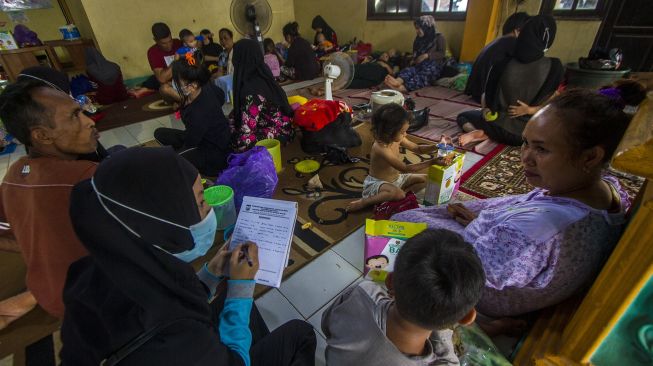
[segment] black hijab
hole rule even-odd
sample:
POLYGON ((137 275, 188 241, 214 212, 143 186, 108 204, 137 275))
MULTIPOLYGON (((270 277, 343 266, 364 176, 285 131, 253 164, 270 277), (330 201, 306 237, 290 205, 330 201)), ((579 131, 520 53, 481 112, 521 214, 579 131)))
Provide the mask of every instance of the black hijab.
POLYGON ((64 290, 65 313, 62 334, 65 343, 72 346, 70 352, 91 352, 101 359, 144 331, 175 319, 191 319, 211 327, 211 315, 207 302, 208 293, 197 277, 192 266, 154 246, 156 245, 172 253, 177 253, 195 247, 189 230, 157 220, 122 207, 111 200, 187 228, 199 222, 200 218, 192 187, 198 175, 197 169, 169 148, 142 148, 138 147, 115 153, 99 165, 92 179, 77 184, 72 191, 70 213, 75 232, 91 255, 71 264, 64 290), (97 191, 106 196, 100 200, 97 191))
POLYGON ((433 17, 429 15, 424 15, 414 21, 414 25, 422 30, 424 34, 423 36, 417 36, 414 41, 413 46, 413 57, 417 57, 423 54, 427 53, 435 46, 437 33, 435 21, 433 17))
MULTIPOLYGON (((498 99, 497 95, 501 78, 509 62, 513 59, 524 64, 528 64, 539 60, 543 58, 546 52, 552 45, 555 38, 557 28, 555 20, 551 15, 538 15, 530 18, 522 28, 516 41, 513 56, 495 64, 492 68, 488 77, 487 84, 485 89, 486 105, 495 112, 498 108, 498 99)), ((540 100, 555 91, 565 70, 557 59, 556 59, 551 68, 545 82, 534 100, 540 100)))
POLYGON ((263 56, 258 42, 248 39, 243 39, 234 44, 233 51, 234 78, 233 82, 234 88, 234 100, 233 107, 235 124, 238 128, 241 126, 242 110, 245 106, 245 100, 248 95, 262 95, 266 100, 279 107, 284 114, 290 116, 292 115, 292 110, 288 102, 286 94, 276 81, 269 68, 264 62, 263 56))
POLYGON ((311 28, 314 29, 319 28, 323 31, 317 32, 314 37, 314 45, 318 45, 318 41, 317 38, 320 33, 322 33, 327 41, 333 42, 333 36, 335 32, 319 14, 313 18, 311 28))
POLYGON ((554 17, 548 15, 537 15, 528 20, 521 30, 516 42, 514 56, 517 60, 523 63, 530 63, 541 59, 554 42, 557 28, 554 17))

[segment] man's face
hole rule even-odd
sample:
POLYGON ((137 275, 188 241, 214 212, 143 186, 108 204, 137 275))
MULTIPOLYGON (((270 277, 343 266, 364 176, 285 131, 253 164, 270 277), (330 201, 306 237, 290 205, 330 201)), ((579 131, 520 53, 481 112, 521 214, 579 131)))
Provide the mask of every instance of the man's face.
POLYGON ((99 134, 95 126, 95 122, 85 115, 78 103, 65 93, 51 88, 41 88, 34 92, 33 97, 36 101, 45 107, 48 112, 50 120, 49 123, 35 128, 41 130, 39 135, 44 138, 31 139, 33 144, 48 144, 53 146, 59 153, 69 155, 79 155, 91 153, 96 150, 99 138, 99 134))
POLYGON ((173 48, 173 41, 172 36, 169 36, 163 39, 155 40, 157 45, 162 51, 167 52, 171 52, 173 48))

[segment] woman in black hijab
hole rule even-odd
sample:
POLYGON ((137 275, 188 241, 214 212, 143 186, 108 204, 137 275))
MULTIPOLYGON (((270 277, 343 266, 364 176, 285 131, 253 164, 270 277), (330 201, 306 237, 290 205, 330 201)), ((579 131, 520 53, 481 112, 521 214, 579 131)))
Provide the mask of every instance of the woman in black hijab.
POLYGON ((233 148, 240 151, 253 147, 259 140, 271 138, 277 139, 284 143, 291 141, 294 137, 295 132, 292 125, 293 112, 288 102, 286 94, 276 81, 269 68, 265 63, 259 44, 255 40, 243 39, 235 44, 233 49, 234 77, 234 89, 233 116, 235 130, 233 148))
POLYGON ((300 81, 313 79, 319 76, 320 72, 320 65, 317 59, 311 44, 301 36, 298 30, 299 26, 297 22, 292 22, 285 25, 282 30, 285 41, 289 44, 288 53, 285 65, 280 69, 287 78, 300 81))
MULTIPOLYGON (((133 365, 250 365, 265 364, 291 365, 293 360, 314 360, 315 337, 312 328, 303 322, 288 323, 261 339, 257 335, 267 329, 254 332, 254 345, 250 348, 253 336, 248 326, 253 302, 254 277, 258 268, 258 251, 254 243, 246 244, 253 266, 248 265, 240 245, 229 254, 224 248, 196 274, 189 263, 206 254, 213 243, 216 225, 215 214, 204 202, 202 187, 197 170, 170 148, 132 148, 116 154, 99 165, 92 179, 79 183, 72 191, 70 213, 75 231, 90 254, 71 265, 64 290, 66 309, 62 330, 63 345, 61 356, 63 365, 96 365, 108 358, 108 364, 133 365), (230 263, 230 278, 224 304, 214 305, 207 302, 219 282, 226 262, 230 263)), ((251 325, 263 326, 258 316, 251 325)))
POLYGON ((85 47, 86 68, 86 72, 90 79, 98 85, 96 92, 96 99, 99 104, 106 105, 119 102, 129 98, 123 79, 120 67, 118 64, 109 61, 94 47, 85 47))
POLYGON ((319 14, 313 18, 311 28, 316 32, 314 38, 314 46, 319 46, 318 35, 323 34, 326 40, 331 42, 337 50, 338 44, 337 37, 336 33, 319 14))
POLYGON ((545 52, 552 46, 556 33, 555 19, 548 15, 538 15, 529 19, 521 30, 516 42, 513 57, 495 64, 489 74, 482 102, 483 110, 477 110, 460 113, 457 118, 458 125, 467 133, 460 137, 460 145, 490 139, 499 143, 515 146, 522 145, 522 132, 531 115, 527 114, 515 114, 510 112, 511 106, 523 105, 541 105, 554 95, 563 78, 564 70, 560 59, 545 57, 545 52))
POLYGON ((516 12, 508 17, 503 27, 503 34, 482 49, 475 60, 465 88, 465 94, 469 95, 476 101, 480 103, 482 94, 485 90, 488 75, 494 65, 503 61, 513 56, 516 41, 521 29, 531 16, 524 12, 516 12))
POLYGON ((443 35, 437 31, 436 25, 433 16, 425 15, 415 20, 414 24, 416 32, 416 37, 413 44, 413 58, 411 62, 411 66, 404 69, 398 73, 396 78, 391 75, 387 75, 385 79, 386 85, 403 93, 419 89, 432 84, 440 77, 445 61, 446 45, 446 41, 443 35))

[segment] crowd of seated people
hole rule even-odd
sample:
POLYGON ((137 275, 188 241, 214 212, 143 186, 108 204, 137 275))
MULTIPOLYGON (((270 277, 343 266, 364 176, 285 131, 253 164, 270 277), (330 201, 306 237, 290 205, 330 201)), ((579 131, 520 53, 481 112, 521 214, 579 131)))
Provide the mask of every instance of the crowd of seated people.
MULTIPOLYGON (((320 15, 310 25, 316 33, 312 44, 301 36, 298 22, 287 23, 282 30, 287 51, 280 50, 271 38, 264 41, 264 54, 258 42, 247 37, 237 40, 228 28, 218 30, 219 45, 208 28, 198 34, 183 28, 176 40, 164 22, 152 25, 154 42, 146 54, 154 76, 147 82, 178 107, 185 129, 158 128, 153 134, 163 148, 103 149, 95 124, 68 93, 67 76, 47 69, 27 70, 0 94, 0 118, 8 131, 27 148, 28 154, 10 165, 0 189, 0 249, 21 252, 27 267, 26 292, 0 302, 0 330, 38 305, 62 321, 62 364, 108 364, 281 365, 313 365, 317 340, 313 328, 306 321, 292 320, 270 332, 252 300, 259 261, 257 243, 241 243, 231 252, 224 246, 196 272, 189 263, 206 255, 214 244, 217 227, 215 212, 204 202, 202 177, 219 177, 231 153, 247 151, 262 139, 274 138, 286 145, 294 140, 293 113, 279 79, 310 80, 320 75, 319 57, 340 48, 336 33, 320 15), (222 111, 226 100, 233 104, 231 114, 222 111), (217 290, 224 280, 226 291, 217 290)), ((456 365, 451 327, 476 322, 490 334, 501 334, 521 327, 521 317, 563 301, 589 287, 622 235, 631 203, 623 186, 604 172, 646 91, 642 85, 625 79, 599 90, 562 89, 563 68, 560 60, 544 56, 557 35, 554 17, 516 13, 507 20, 503 35, 481 51, 469 81, 468 93, 480 99, 483 108, 458 115, 458 123, 465 132, 461 144, 488 139, 520 147, 526 181, 535 188, 526 194, 414 209, 395 214, 391 220, 427 223, 429 228, 406 242, 384 287, 366 280, 341 293, 324 312, 321 327, 327 339, 326 358, 328 365, 456 365)), ((375 140, 361 198, 349 204, 348 211, 404 198, 406 190, 423 188, 426 177, 417 173, 438 159, 407 165, 400 155, 401 147, 420 154, 434 153, 436 146, 415 144, 406 138, 410 115, 401 107, 392 104, 375 110, 371 123, 375 140)), ((396 72, 391 51, 360 67, 359 85, 384 85, 405 93, 433 84, 447 67, 446 42, 430 15, 414 20, 415 34, 409 65, 396 72)))

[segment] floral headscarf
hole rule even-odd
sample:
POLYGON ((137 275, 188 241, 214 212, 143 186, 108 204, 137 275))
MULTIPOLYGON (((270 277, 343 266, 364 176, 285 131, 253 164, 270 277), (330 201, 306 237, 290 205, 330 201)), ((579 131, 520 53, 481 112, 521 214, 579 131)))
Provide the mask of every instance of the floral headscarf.
POLYGON ((421 17, 414 21, 415 26, 420 28, 424 34, 422 37, 416 37, 413 44, 413 53, 415 57, 429 52, 435 45, 436 36, 437 32, 435 21, 433 17, 434 16, 426 15, 421 17))

